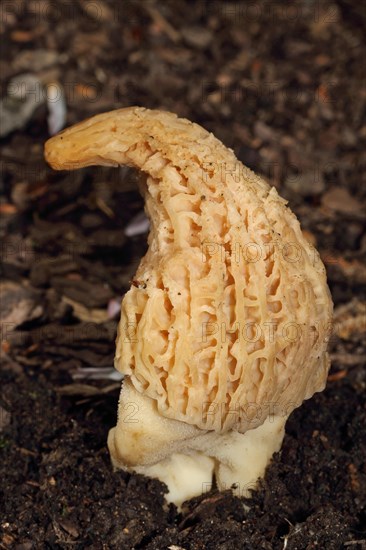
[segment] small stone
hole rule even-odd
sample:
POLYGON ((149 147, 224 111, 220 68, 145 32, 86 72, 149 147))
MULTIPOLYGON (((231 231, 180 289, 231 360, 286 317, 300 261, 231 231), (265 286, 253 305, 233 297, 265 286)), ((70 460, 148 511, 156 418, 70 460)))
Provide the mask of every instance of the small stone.
POLYGON ((191 46, 196 48, 203 49, 207 48, 210 44, 213 38, 213 34, 212 31, 206 28, 198 26, 193 26, 191 27, 186 27, 182 29, 182 35, 187 44, 191 46))

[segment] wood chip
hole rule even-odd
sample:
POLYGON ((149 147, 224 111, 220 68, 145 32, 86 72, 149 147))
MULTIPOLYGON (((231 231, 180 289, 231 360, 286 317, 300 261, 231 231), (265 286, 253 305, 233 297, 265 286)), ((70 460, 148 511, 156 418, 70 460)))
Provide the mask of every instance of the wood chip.
POLYGON ((362 203, 355 198, 351 196, 349 192, 346 188, 338 187, 334 187, 322 196, 322 203, 325 207, 336 211, 341 213, 350 214, 356 211, 357 212, 362 209, 362 203))
POLYGON ((102 388, 86 384, 75 383, 56 388, 59 393, 64 395, 73 396, 83 396, 92 397, 107 394, 121 388, 120 387, 121 385, 119 381, 118 383, 114 383, 102 388))
POLYGON ((342 370, 328 376, 328 382, 331 382, 338 381, 344 378, 347 374, 347 370, 342 370))
POLYGON ((76 538, 79 536, 79 532, 75 524, 69 520, 65 519, 59 522, 59 523, 64 530, 70 535, 74 538, 76 538))
POLYGON ((11 416, 11 414, 5 409, 0 405, 0 432, 10 424, 11 416))
POLYGON ((79 1, 79 3, 87 15, 97 21, 106 22, 110 22, 113 18, 114 12, 104 1, 100 0, 93 0, 92 2, 83 0, 79 1))
POLYGON ((75 316, 82 321, 96 323, 101 323, 107 321, 110 317, 107 309, 87 308, 81 303, 77 302, 73 300, 67 296, 62 296, 62 302, 72 306, 75 316))
POLYGON ((32 41, 34 38, 34 34, 31 32, 27 31, 23 31, 17 30, 18 31, 13 31, 10 36, 11 36, 11 39, 15 42, 23 43, 32 41))
POLYGON ((348 471, 350 476, 351 484, 353 491, 357 492, 360 488, 360 483, 358 479, 358 471, 356 467, 353 463, 352 463, 348 465, 348 471))
POLYGON ((17 208, 15 205, 8 203, 3 203, 1 204, 0 205, 0 214, 11 215, 16 213, 17 212, 17 208))

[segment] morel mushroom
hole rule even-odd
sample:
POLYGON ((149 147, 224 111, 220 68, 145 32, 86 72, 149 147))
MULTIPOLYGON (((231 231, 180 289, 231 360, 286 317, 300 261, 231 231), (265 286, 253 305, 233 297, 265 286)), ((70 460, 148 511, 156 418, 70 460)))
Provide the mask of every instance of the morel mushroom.
POLYGON ((167 499, 179 505, 186 499, 199 494, 215 479, 219 490, 238 485, 242 494, 247 494, 264 472, 274 452, 280 450, 286 421, 292 410, 325 386, 329 363, 326 350, 331 324, 332 305, 324 268, 316 251, 303 237, 298 220, 275 190, 239 162, 233 152, 200 126, 170 113, 134 107, 98 115, 66 130, 46 143, 46 159, 54 169, 72 169, 93 165, 128 165, 136 167, 146 175, 141 186, 151 224, 148 252, 141 261, 133 284, 123 299, 116 349, 115 367, 125 375, 120 396, 117 426, 110 431, 108 443, 114 466, 159 478, 168 485, 167 499))

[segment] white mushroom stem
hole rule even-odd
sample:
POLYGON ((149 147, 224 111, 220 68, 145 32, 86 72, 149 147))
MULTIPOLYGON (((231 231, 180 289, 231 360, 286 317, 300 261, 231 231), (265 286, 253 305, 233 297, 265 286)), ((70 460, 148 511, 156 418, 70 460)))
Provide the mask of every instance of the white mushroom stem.
POLYGON ((263 477, 266 468, 274 452, 279 451, 282 443, 287 416, 268 416, 262 425, 243 434, 233 431, 222 434, 211 431, 205 431, 186 423, 165 418, 158 413, 155 401, 139 393, 126 378, 120 398, 118 414, 118 426, 109 431, 108 444, 114 466, 160 479, 168 486, 167 502, 174 502, 178 507, 186 500, 207 491, 211 487, 214 473, 218 489, 223 490, 234 488, 240 496, 250 496, 250 490, 255 488, 258 478, 263 477))
POLYGON ((169 113, 134 107, 96 116, 61 133, 46 143, 46 159, 55 169, 73 169, 93 165, 133 165, 146 175, 142 190, 151 224, 148 252, 141 261, 132 286, 123 299, 116 348, 115 366, 125 377, 121 392, 117 426, 110 433, 108 442, 113 462, 117 466, 155 476, 168 484, 170 501, 180 504, 184 499, 201 493, 215 474, 219 489, 238 484, 243 495, 261 477, 273 453, 280 448, 286 419, 293 409, 324 387, 329 366, 326 350, 331 324, 332 305, 323 265, 313 247, 304 239, 297 219, 277 192, 237 160, 234 153, 203 128, 169 113))

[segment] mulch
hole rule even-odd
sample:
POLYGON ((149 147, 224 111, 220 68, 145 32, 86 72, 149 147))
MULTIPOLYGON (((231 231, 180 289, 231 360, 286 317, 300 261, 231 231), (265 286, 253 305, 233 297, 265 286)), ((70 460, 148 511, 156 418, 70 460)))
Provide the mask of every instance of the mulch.
POLYGON ((202 124, 236 152, 238 158, 276 187, 297 215, 308 238, 316 245, 325 264, 335 307, 334 329, 329 346, 332 362, 327 388, 291 414, 281 452, 275 455, 263 481, 249 500, 229 491, 221 493, 212 490, 186 503, 181 513, 164 501, 165 486, 156 480, 112 470, 106 444, 108 429, 115 424, 120 381, 113 375, 114 342, 118 320, 118 306, 147 247, 145 234, 126 236, 125 228, 144 207, 136 186, 137 173, 128 168, 89 168, 73 173, 53 173, 43 160, 43 143, 49 137, 44 87, 26 91, 42 95, 31 117, 22 127, 1 138, 0 166, 1 304, 0 476, 0 549, 96 549, 247 550, 366 549, 366 336, 366 228, 365 143, 366 139, 363 46, 364 6, 356 0, 278 2, 158 1, 16 1, 2 3, 0 23, 2 54, 0 65, 2 99, 9 93, 9 83, 19 74, 32 72, 43 86, 55 82, 64 89, 68 125, 105 110, 134 105, 170 110, 202 124))

